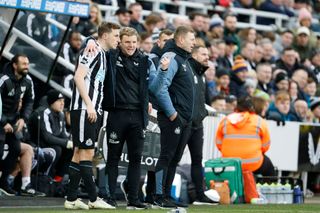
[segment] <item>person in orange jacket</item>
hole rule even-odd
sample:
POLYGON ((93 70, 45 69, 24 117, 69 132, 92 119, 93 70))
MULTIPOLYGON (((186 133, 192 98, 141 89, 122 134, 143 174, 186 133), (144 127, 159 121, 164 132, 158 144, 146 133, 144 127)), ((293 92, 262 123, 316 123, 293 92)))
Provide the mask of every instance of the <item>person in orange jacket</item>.
POLYGON ((271 161, 264 153, 267 152, 270 146, 270 136, 266 121, 258 115, 254 113, 254 109, 252 99, 249 97, 239 98, 236 110, 235 112, 228 115, 220 122, 216 135, 216 143, 217 147, 221 152, 223 157, 237 157, 242 159, 242 170, 248 170, 253 172, 256 174, 260 174, 264 176, 275 176, 275 172, 274 167, 271 161))

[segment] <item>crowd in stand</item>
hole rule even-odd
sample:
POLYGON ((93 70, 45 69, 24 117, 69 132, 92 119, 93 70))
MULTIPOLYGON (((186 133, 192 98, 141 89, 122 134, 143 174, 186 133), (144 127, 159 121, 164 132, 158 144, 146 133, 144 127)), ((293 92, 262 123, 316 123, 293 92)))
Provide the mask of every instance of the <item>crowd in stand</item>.
MULTIPOLYGON (((203 47, 208 56, 207 66, 204 73, 205 102, 221 114, 228 114, 233 112, 237 104, 237 99, 244 97, 252 97, 257 113, 262 117, 279 122, 292 121, 315 123, 320 123, 320 100, 318 91, 320 78, 320 40, 318 35, 320 28, 312 19, 317 19, 318 2, 305 0, 289 1, 267 0, 258 5, 251 1, 240 0, 232 2, 234 7, 247 8, 253 8, 287 15, 297 22, 278 32, 260 32, 253 28, 237 30, 237 21, 247 22, 248 18, 227 11, 222 14, 215 14, 211 17, 200 12, 190 12, 189 18, 177 17, 170 22, 164 13, 152 12, 142 20, 143 3, 133 3, 127 7, 121 7, 115 12, 113 21, 121 26, 134 28, 139 34, 139 51, 150 58, 157 68, 166 42, 172 38, 176 29, 181 26, 190 26, 195 33, 195 46, 203 47)), ((0 83, 3 111, 1 122, 4 128, 0 135, 3 142, 17 143, 24 142, 19 146, 9 146, 9 153, 5 161, 1 163, 2 175, 0 181, 0 187, 8 196, 17 194, 12 185, 14 179, 19 170, 23 173, 20 194, 44 196, 32 188, 30 179, 32 167, 41 166, 40 171, 59 182, 67 172, 67 168, 72 156, 73 143, 70 139, 69 130, 70 123, 68 111, 64 113, 65 105, 63 96, 58 91, 50 91, 42 101, 39 108, 32 110, 34 99, 34 90, 32 80, 26 75, 29 67, 29 63, 34 57, 18 53, 3 70, 0 83), (15 84, 21 89, 14 93, 15 84), (36 163, 32 159, 43 160, 36 163), (34 157, 34 152, 41 157, 34 157)), ((71 63, 76 65, 81 48, 81 35, 86 36, 95 35, 102 22, 101 12, 97 4, 92 4, 90 8, 90 18, 86 19, 73 18, 71 31, 61 53, 64 58, 71 63)), ((30 12, 26 12, 19 20, 17 26, 24 32, 45 46, 52 48, 61 36, 61 32, 52 25, 45 21, 45 14, 30 12)), ((73 73, 61 66, 57 66, 53 79, 68 89, 73 90, 73 73)), ((274 23, 272 19, 257 19, 259 24, 269 25, 274 23)), ((61 16, 56 16, 55 19, 66 25, 66 20, 61 16)), ((157 168, 159 173, 164 168, 157 168)), ((149 96, 151 100, 156 97, 149 96)))

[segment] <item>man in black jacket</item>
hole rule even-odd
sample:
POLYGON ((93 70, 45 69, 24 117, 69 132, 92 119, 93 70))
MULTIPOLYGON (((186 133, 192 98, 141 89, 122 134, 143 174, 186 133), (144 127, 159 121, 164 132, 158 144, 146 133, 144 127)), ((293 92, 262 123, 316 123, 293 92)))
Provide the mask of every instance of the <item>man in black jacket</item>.
POLYGON ((196 200, 192 203, 195 205, 211 204, 214 202, 205 196, 203 186, 204 179, 202 169, 202 163, 203 141, 204 134, 203 129, 203 125, 202 120, 207 116, 207 112, 205 108, 205 95, 206 85, 204 79, 204 72, 208 69, 209 53, 208 49, 204 46, 195 46, 192 50, 192 57, 189 61, 189 63, 192 68, 194 76, 195 94, 195 102, 196 103, 194 110, 194 116, 192 120, 192 124, 191 133, 187 143, 190 152, 191 158, 191 174, 192 180, 195 185, 197 195, 196 200))
POLYGON ((156 175, 156 189, 155 204, 162 208, 169 208, 176 207, 177 203, 173 203, 173 199, 170 195, 172 183, 175 175, 176 167, 182 156, 184 148, 190 133, 191 127, 191 122, 193 118, 195 101, 194 80, 192 69, 188 61, 191 51, 195 44, 195 35, 193 29, 189 27, 182 26, 177 28, 174 35, 174 39, 167 42, 164 49, 165 54, 161 57, 168 57, 171 59, 165 83, 161 88, 156 97, 159 105, 158 118, 158 123, 161 130, 161 152, 155 169, 156 175))
MULTIPOLYGON (((0 89, 2 100, 2 112, 0 134, 0 155, 2 158, 4 144, 7 143, 9 147, 9 155, 2 161, 0 161, 2 172, 0 180, 0 190, 7 195, 13 196, 17 193, 10 188, 7 181, 7 177, 14 168, 17 159, 21 152, 21 146, 20 142, 15 135, 20 132, 21 132, 31 113, 33 108, 34 97, 33 82, 28 74, 29 64, 29 60, 26 55, 18 54, 12 58, 11 62, 5 66, 1 75, 0 76, 0 89)), ((26 186, 23 185, 22 190, 26 190, 26 186)))
POLYGON ((115 192, 118 173, 118 165, 125 140, 126 141, 128 152, 129 162, 127 178, 128 178, 128 198, 127 209, 143 209, 147 207, 138 200, 141 156, 143 147, 144 131, 148 123, 149 90, 158 91, 165 79, 164 78, 169 62, 166 58, 160 61, 160 67, 162 71, 157 72, 151 60, 137 49, 138 39, 139 35, 135 29, 127 27, 120 30, 120 44, 118 49, 110 50, 107 55, 107 74, 104 85, 104 96, 102 104, 102 109, 108 111, 107 130, 108 155, 107 160, 107 167, 110 195, 113 200, 115 199, 115 192))

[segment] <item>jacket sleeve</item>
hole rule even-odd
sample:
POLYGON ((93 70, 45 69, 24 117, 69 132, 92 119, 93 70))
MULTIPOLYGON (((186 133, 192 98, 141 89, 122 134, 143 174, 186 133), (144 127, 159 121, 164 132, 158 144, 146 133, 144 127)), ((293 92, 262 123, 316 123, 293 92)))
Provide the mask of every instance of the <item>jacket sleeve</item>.
POLYGON ((169 66, 166 74, 165 73, 165 78, 163 84, 159 90, 160 91, 157 91, 153 90, 157 87, 152 87, 154 88, 150 91, 154 94, 156 94, 157 99, 159 107, 163 110, 166 116, 169 117, 175 113, 176 111, 174 107, 171 99, 169 93, 168 89, 170 86, 174 77, 178 70, 178 66, 176 60, 173 59, 175 58, 171 58, 169 66))
POLYGON ((215 142, 217 147, 219 150, 220 152, 222 148, 222 141, 224 136, 223 133, 223 128, 225 124, 227 118, 226 117, 220 121, 216 134, 215 142))
POLYGON ((261 118, 262 119, 261 122, 260 132, 261 144, 261 149, 263 153, 267 152, 269 150, 270 146, 270 136, 269 131, 266 120, 261 118))
POLYGON ((28 85, 25 92, 22 102, 22 106, 21 110, 20 117, 24 119, 25 122, 27 122, 33 110, 34 98, 35 97, 34 92, 34 87, 32 79, 31 80, 30 76, 28 76, 26 77, 28 81, 28 85))
POLYGON ((152 59, 148 58, 150 64, 149 69, 149 78, 148 85, 149 91, 153 93, 156 96, 160 90, 163 85, 164 85, 165 79, 166 71, 161 70, 160 65, 158 69, 158 71, 156 68, 152 60, 152 59))
POLYGON ((3 103, 2 99, 4 93, 5 95, 6 89, 5 90, 6 86, 5 86, 6 84, 4 79, 7 78, 3 76, 5 75, 0 75, 0 86, 1 102, 1 119, 0 121, 1 125, 5 125, 7 123, 7 119, 5 115, 3 114, 2 113, 3 103))
POLYGON ((53 135, 52 132, 51 124, 49 119, 49 115, 45 110, 42 114, 40 124, 41 136, 42 140, 45 144, 52 145, 58 145, 64 147, 66 147, 68 139, 64 138, 61 138, 53 135))

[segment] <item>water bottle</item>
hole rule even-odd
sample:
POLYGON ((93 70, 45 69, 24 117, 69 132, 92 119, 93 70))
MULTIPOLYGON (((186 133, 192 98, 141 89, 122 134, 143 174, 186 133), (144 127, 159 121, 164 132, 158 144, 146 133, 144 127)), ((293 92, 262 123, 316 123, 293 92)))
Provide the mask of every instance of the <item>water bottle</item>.
POLYGON ((261 192, 263 196, 264 194, 264 196, 268 203, 270 203, 270 188, 268 183, 264 183, 261 187, 261 192))
POLYGON ((277 187, 275 183, 271 183, 269 186, 269 203, 273 204, 277 203, 277 197, 276 193, 277 187))
POLYGON ((299 204, 303 203, 303 197, 301 189, 299 185, 296 185, 294 188, 293 192, 294 194, 294 203, 299 204))
POLYGON ((277 183, 276 186, 276 200, 277 202, 275 203, 279 204, 283 204, 284 202, 285 196, 284 198, 285 194, 283 192, 283 188, 284 188, 282 184, 281 183, 277 183))
POLYGON ((288 183, 287 183, 283 186, 284 202, 286 204, 292 204, 293 202, 293 196, 291 188, 291 185, 288 183))
POLYGON ((184 208, 174 208, 176 209, 172 209, 168 211, 166 212, 168 213, 187 213, 187 210, 184 208))

